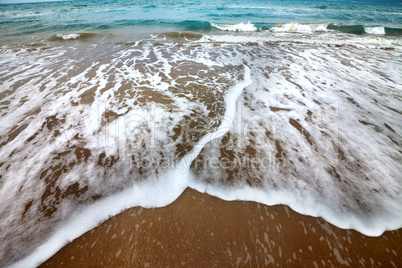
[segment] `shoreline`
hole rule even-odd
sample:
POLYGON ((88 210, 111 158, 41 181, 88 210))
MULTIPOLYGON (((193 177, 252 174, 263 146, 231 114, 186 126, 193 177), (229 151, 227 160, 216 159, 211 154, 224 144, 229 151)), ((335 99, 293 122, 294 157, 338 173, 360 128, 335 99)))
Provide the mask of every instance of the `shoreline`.
POLYGON ((378 237, 367 237, 354 230, 345 230, 334 226, 322 219, 299 214, 284 205, 269 206, 247 201, 227 201, 187 188, 176 201, 166 207, 147 209, 136 207, 129 209, 110 219, 66 245, 57 253, 39 267, 87 266, 91 265, 102 266, 138 266, 151 267, 187 265, 198 266, 257 266, 306 266, 310 267, 337 266, 373 266, 400 267, 402 262, 397 252, 402 252, 402 229, 387 231, 378 237))

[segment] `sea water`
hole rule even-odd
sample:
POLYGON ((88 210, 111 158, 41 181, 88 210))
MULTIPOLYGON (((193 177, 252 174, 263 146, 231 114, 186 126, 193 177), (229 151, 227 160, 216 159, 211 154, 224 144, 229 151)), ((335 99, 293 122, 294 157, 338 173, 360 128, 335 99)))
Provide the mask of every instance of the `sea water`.
POLYGON ((341 228, 351 228, 369 236, 378 236, 385 231, 402 227, 402 158, 401 153, 402 109, 402 7, 393 3, 368 3, 313 1, 102 1, 98 0, 13 4, 0 4, 0 170, 0 266, 33 267, 48 259, 64 245, 114 215, 132 206, 161 207, 170 204, 188 187, 228 200, 250 200, 270 205, 285 204, 300 213, 320 217, 341 228))

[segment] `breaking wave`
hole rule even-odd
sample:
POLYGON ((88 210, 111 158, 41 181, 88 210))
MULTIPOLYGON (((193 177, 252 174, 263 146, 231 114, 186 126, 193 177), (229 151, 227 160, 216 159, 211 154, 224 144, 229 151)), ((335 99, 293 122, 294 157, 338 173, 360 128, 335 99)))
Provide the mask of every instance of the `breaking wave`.
POLYGON ((384 26, 376 26, 370 27, 366 26, 365 28, 364 26, 364 31, 369 34, 380 35, 384 35, 386 34, 384 26))
POLYGON ((323 23, 305 24, 291 23, 287 23, 285 24, 280 24, 277 26, 272 27, 270 30, 275 32, 279 32, 300 33, 306 33, 321 32, 325 32, 327 31, 327 27, 329 23, 323 23))
POLYGON ((242 32, 252 32, 257 31, 257 29, 254 25, 249 22, 247 23, 229 24, 220 24, 220 25, 212 23, 211 26, 223 31, 242 32))
POLYGON ((92 38, 98 35, 99 34, 91 33, 71 33, 67 34, 58 34, 54 35, 49 38, 50 41, 61 41, 78 40, 87 40, 92 38))

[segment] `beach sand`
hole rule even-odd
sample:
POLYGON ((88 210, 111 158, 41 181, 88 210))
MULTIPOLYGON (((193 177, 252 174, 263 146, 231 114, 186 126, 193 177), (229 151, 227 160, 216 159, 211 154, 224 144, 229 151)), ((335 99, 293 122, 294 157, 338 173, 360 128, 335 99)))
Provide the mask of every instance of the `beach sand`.
POLYGON ((198 267, 250 266, 321 267, 343 266, 360 267, 402 267, 402 229, 385 232, 381 237, 367 237, 353 230, 345 230, 335 227, 321 218, 316 218, 299 214, 284 205, 268 206, 253 202, 235 201, 228 202, 188 188, 175 202, 164 208, 143 209, 138 207, 129 209, 103 223, 67 245, 40 267, 81 267, 86 266, 121 267, 175 267, 179 266, 198 267))

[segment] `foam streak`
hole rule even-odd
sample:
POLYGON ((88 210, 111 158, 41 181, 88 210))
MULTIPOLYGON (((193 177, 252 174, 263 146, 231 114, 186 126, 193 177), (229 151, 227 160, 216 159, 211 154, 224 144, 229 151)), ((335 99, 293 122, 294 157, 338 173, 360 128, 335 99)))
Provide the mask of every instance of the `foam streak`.
POLYGON ((250 70, 246 65, 245 69, 244 80, 233 87, 229 91, 225 101, 226 105, 225 117, 231 120, 227 121, 225 119, 216 131, 205 136, 195 145, 194 149, 183 158, 177 167, 160 176, 146 182, 137 184, 121 192, 94 203, 85 208, 77 215, 54 234, 51 238, 38 248, 29 256, 11 265, 11 267, 37 267, 48 259, 69 242, 82 235, 86 232, 94 228, 107 219, 118 214, 126 209, 137 206, 141 206, 146 208, 167 206, 179 197, 183 191, 187 188, 189 179, 192 175, 189 169, 193 160, 198 156, 204 146, 212 140, 223 136, 229 130, 230 126, 229 122, 234 120, 235 111, 237 98, 241 95, 243 89, 251 84, 250 70))

